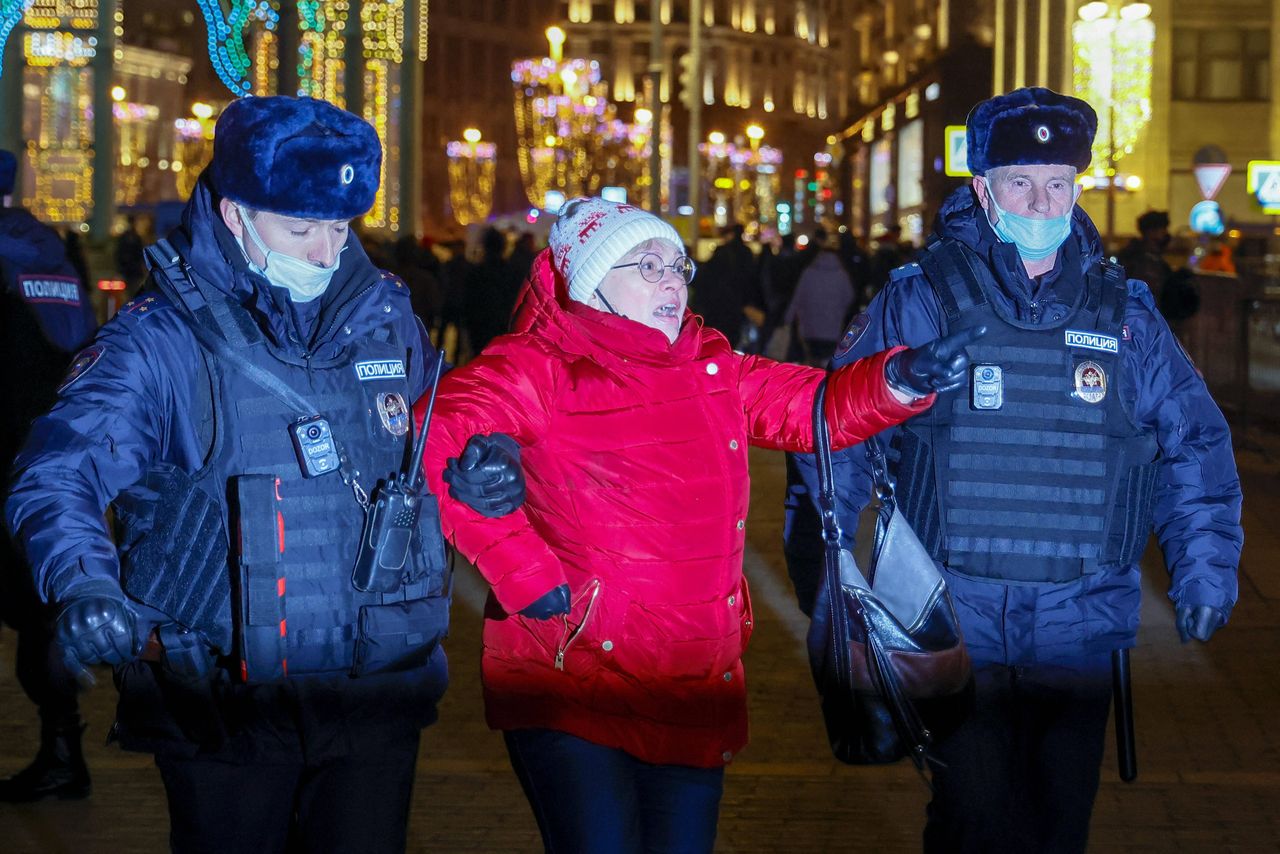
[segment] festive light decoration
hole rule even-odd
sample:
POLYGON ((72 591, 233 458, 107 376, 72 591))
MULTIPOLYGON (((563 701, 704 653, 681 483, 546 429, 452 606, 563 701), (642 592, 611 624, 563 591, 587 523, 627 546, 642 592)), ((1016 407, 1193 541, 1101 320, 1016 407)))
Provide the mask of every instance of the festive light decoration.
POLYGON ((562 190, 571 195, 590 191, 592 184, 592 164, 599 141, 597 133, 605 121, 608 106, 607 85, 602 81, 600 66, 595 60, 576 59, 560 60, 545 58, 517 60, 512 67, 512 79, 515 90, 515 114, 518 139, 518 160, 528 196, 533 205, 540 206, 548 190, 562 190))
POLYGON ((22 19, 31 0, 0 0, 0 77, 3 73, 3 61, 4 49, 9 36, 14 28, 22 19))
POLYGON ((208 53, 219 79, 237 96, 253 93, 253 83, 248 76, 251 63, 246 44, 246 31, 251 21, 255 19, 262 22, 267 30, 275 31, 280 19, 278 4, 272 0, 229 0, 229 9, 225 14, 222 7, 224 0, 196 0, 206 24, 208 53))
POLYGON ((214 131, 218 110, 214 105, 197 102, 191 106, 192 117, 174 120, 175 143, 174 148, 175 159, 185 165, 175 175, 176 186, 181 198, 189 198, 200 174, 212 158, 214 131))
MULTIPOLYGON (((24 85, 40 92, 36 123, 27 145, 27 162, 34 180, 31 194, 23 197, 23 205, 43 220, 53 222, 83 221, 92 207, 93 147, 93 70, 88 66, 96 53, 99 10, 97 0, 18 0, 17 7, 26 13, 20 18, 28 31, 23 37, 24 69, 15 70, 23 75, 24 85)), ((10 31, 16 23, 8 13, 14 10, 12 0, 5 1, 0 21, 9 22, 10 31)))
POLYGON ((1149 17, 1151 7, 1145 3, 1133 3, 1117 8, 1101 0, 1096 0, 1080 8, 1078 21, 1073 24, 1074 58, 1073 88, 1076 95, 1098 107, 1098 126, 1092 151, 1095 168, 1114 171, 1117 160, 1130 153, 1151 117, 1152 56, 1155 28, 1149 17))
POLYGON ((470 127, 464 133, 464 141, 449 141, 446 146, 450 187, 450 202, 454 217, 458 223, 464 226, 485 221, 492 208, 496 155, 496 146, 492 143, 482 142, 480 130, 470 127))
POLYGON ((340 106, 346 105, 344 86, 346 33, 349 14, 349 3, 345 0, 297 0, 298 24, 301 32, 298 64, 299 94, 323 99, 340 106))
POLYGON ((709 194, 716 224, 723 227, 732 220, 742 224, 772 222, 776 216, 776 201, 781 189, 779 172, 783 159, 781 150, 759 143, 765 132, 757 124, 746 129, 751 142, 746 146, 727 141, 723 133, 714 131, 708 135, 708 142, 698 146, 701 156, 705 158, 704 175, 711 188, 709 194))

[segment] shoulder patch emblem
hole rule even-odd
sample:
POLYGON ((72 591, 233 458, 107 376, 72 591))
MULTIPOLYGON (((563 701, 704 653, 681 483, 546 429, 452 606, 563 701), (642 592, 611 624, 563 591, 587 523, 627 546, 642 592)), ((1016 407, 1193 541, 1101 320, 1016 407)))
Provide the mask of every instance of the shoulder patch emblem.
POLYGON ((835 358, 842 358, 855 346, 870 326, 870 317, 864 312, 858 314, 853 320, 838 345, 835 354, 835 358))
POLYGON ((93 345, 79 352, 73 360, 66 377, 57 390, 58 395, 62 393, 93 368, 105 351, 105 345, 93 345))
POLYGON ((43 304, 58 304, 79 307, 81 303, 81 295, 78 280, 70 277, 49 275, 21 275, 17 279, 23 299, 30 303, 43 304))

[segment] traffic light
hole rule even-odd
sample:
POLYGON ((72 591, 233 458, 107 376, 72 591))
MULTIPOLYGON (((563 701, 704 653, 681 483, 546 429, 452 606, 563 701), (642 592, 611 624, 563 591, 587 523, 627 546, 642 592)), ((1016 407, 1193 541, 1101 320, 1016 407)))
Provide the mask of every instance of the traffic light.
POLYGON ((700 86, 697 78, 695 64, 695 55, 691 52, 686 52, 679 57, 680 70, 678 80, 679 100, 686 109, 692 110, 695 104, 701 97, 700 86))

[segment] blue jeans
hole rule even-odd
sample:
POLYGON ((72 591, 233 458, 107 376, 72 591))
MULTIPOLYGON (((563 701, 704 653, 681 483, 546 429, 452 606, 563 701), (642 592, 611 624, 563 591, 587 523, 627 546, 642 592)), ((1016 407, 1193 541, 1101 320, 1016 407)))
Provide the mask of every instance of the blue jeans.
POLYGON ((563 732, 541 729, 505 731, 504 735, 510 759, 534 813, 547 854, 649 854, 702 854, 713 851, 724 770, 644 763, 621 750, 601 746, 563 732))

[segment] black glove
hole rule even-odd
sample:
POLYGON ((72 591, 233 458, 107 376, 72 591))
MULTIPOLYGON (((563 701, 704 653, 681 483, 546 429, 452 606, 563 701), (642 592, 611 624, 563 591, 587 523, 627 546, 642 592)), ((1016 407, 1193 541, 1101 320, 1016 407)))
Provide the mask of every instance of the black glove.
POLYGON ((981 338, 986 332, 985 326, 963 330, 934 340, 916 348, 900 351, 890 358, 885 366, 885 377, 891 387, 903 393, 921 396, 954 390, 964 384, 970 360, 964 348, 981 338))
POLYGON ((1193 639, 1206 643, 1217 629, 1225 623, 1225 617, 1219 609, 1208 605, 1179 605, 1176 609, 1176 623, 1180 638, 1184 644, 1193 639))
POLYGON ((167 670, 178 682, 190 686, 197 685, 207 680, 215 667, 215 656, 209 645, 200 632, 191 630, 174 623, 166 623, 156 628, 156 634, 161 646, 161 660, 167 670))
POLYGON ((505 434, 497 433, 490 435, 475 435, 470 438, 460 457, 449 458, 443 478, 450 485, 449 496, 467 505, 483 516, 497 518, 511 513, 523 504, 525 496, 525 481, 520 462, 520 448, 513 438, 505 434))
POLYGON ((83 684, 88 676, 87 665, 100 662, 117 665, 126 663, 135 656, 135 617, 124 600, 104 595, 89 595, 79 598, 72 598, 65 604, 56 621, 55 640, 62 649, 65 665, 83 684))
POLYGON ((520 616, 538 620, 546 620, 558 615, 568 614, 571 608, 570 601, 570 587, 566 584, 562 584, 546 593, 518 612, 520 616))

